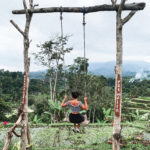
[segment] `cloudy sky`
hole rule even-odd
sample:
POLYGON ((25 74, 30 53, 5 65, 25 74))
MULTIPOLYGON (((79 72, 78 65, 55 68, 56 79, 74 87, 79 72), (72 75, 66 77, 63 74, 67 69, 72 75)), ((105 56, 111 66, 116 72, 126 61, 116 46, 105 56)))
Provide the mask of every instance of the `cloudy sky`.
MULTIPOLYGON (((11 11, 15 9, 23 9, 22 0, 6 0, 2 1, 1 0, 0 9, 0 69, 15 71, 23 71, 23 43, 21 34, 10 24, 9 20, 12 19, 20 26, 20 28, 24 29, 25 19, 24 15, 12 15, 11 11)), ((86 38, 87 56, 90 62, 102 62, 111 61, 116 59, 115 54, 116 49, 115 36, 115 28, 116 16, 115 12, 97 12, 97 13, 86 14, 86 38)), ((140 60, 150 62, 150 1, 148 0, 128 0, 128 2, 146 2, 146 8, 142 11, 137 12, 136 14, 124 27, 123 35, 124 35, 124 45, 123 60, 140 60)), ((30 33, 30 39, 32 39, 31 47, 29 51, 31 59, 31 71, 34 71, 44 69, 43 67, 36 65, 33 56, 30 54, 39 50, 35 45, 41 43, 48 40, 53 37, 57 34, 60 34, 60 26, 59 13, 51 14, 35 14, 32 21, 30 33)), ((79 56, 83 56, 83 42, 82 19, 82 14, 72 14, 74 13, 67 14, 63 14, 64 18, 64 33, 68 35, 74 35, 70 38, 69 45, 73 46, 74 50, 66 56, 66 63, 69 64, 73 62, 73 59, 79 56)), ((39 7, 66 6, 87 6, 104 4, 110 4, 110 0, 45 0, 34 0, 35 4, 39 4, 39 7)), ((127 15, 126 11, 123 16, 127 15)), ((120 0, 117 1, 120 2, 120 0)))

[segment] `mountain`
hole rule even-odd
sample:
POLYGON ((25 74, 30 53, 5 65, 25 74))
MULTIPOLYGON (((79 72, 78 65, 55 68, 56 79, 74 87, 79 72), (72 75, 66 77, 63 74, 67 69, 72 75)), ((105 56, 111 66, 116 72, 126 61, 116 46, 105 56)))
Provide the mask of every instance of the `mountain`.
POLYGON ((33 79, 44 79, 46 74, 46 70, 42 70, 40 71, 30 72, 30 78, 33 79))
MULTIPOLYGON (((142 61, 124 61, 123 64, 123 76, 129 76, 133 77, 136 76, 137 73, 142 75, 144 72, 144 77, 146 72, 146 75, 147 73, 149 77, 150 73, 150 63, 142 61)), ((114 67, 116 64, 116 62, 114 61, 110 61, 108 62, 104 62, 90 63, 89 66, 89 71, 96 75, 102 75, 106 77, 115 77, 114 71, 114 67)), ((31 78, 42 79, 43 79, 46 73, 46 70, 42 70, 44 71, 40 71, 32 72, 30 74, 31 78)))
MULTIPOLYGON (((146 72, 150 73, 150 63, 142 61, 124 61, 123 64, 123 76, 134 76, 137 74, 135 73, 142 72, 146 72)), ((114 70, 114 66, 115 68, 116 62, 114 61, 109 61, 111 62, 106 62, 90 63, 89 66, 89 71, 97 75, 104 75, 106 77, 114 77, 115 75, 114 70)))

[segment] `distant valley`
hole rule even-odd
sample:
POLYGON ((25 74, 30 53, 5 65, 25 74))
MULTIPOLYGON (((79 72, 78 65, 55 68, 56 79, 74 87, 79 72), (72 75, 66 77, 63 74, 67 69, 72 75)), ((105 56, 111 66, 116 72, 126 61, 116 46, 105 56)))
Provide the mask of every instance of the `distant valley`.
MULTIPOLYGON (((142 61, 124 61, 123 66, 123 76, 132 76, 130 77, 138 76, 139 78, 143 76, 145 77, 149 77, 150 75, 150 63, 142 61)), ((111 61, 109 62, 103 62, 91 63, 89 64, 89 68, 88 68, 90 72, 96 75, 102 75, 106 77, 115 77, 114 68, 116 63, 114 62, 116 61, 111 61)), ((31 72, 30 74, 31 78, 34 78, 39 79, 44 78, 45 74, 46 74, 46 70, 42 70, 44 71, 31 72)))

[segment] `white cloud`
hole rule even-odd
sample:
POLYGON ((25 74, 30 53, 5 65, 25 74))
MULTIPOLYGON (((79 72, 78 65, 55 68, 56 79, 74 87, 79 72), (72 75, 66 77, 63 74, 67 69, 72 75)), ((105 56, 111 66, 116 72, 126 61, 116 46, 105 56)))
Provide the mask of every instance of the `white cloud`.
POLYGON ((139 55, 135 57, 131 56, 125 56, 124 55, 123 60, 132 61, 142 61, 149 62, 150 64, 150 56, 142 56, 144 55, 141 56, 139 55))
MULTIPOLYGON (((4 0, 6 1, 1 2, 2 9, 0 9, 1 17, 2 19, 0 23, 0 68, 6 68, 12 70, 23 70, 23 47, 22 38, 20 34, 9 22, 10 19, 13 19, 23 30, 25 18, 24 15, 12 15, 11 12, 14 9, 23 9, 22 1, 18 0, 13 0, 10 4, 9 0, 4 0)), ((115 51, 116 47, 115 34, 115 12, 99 12, 86 15, 86 38, 87 56, 91 62, 104 61, 108 61, 115 60, 115 51)), ((150 16, 150 4, 149 0, 144 0, 147 4, 145 10, 137 12, 133 18, 124 26, 124 60, 141 60, 150 61, 150 49, 149 51, 150 43, 150 32, 149 28, 150 24, 150 20, 148 19, 150 16)), ((60 33, 60 26, 59 13, 55 14, 43 14, 39 15, 35 14, 32 21, 30 33, 30 38, 33 42, 32 41, 30 49, 31 65, 31 71, 36 70, 43 68, 44 67, 39 67, 34 64, 33 56, 31 56, 31 52, 37 51, 36 45, 43 42, 47 40, 56 33, 60 33)), ((74 59, 78 56, 83 56, 83 42, 82 19, 82 14, 63 14, 64 18, 64 33, 73 35, 70 39, 69 45, 74 46, 74 51, 66 56, 66 64, 72 63, 74 59)), ((39 4, 39 7, 64 6, 86 6, 97 5, 105 3, 110 3, 110 0, 76 0, 72 1, 68 0, 34 0, 34 2, 39 4)), ((141 2, 141 0, 131 0, 127 2, 141 2)))

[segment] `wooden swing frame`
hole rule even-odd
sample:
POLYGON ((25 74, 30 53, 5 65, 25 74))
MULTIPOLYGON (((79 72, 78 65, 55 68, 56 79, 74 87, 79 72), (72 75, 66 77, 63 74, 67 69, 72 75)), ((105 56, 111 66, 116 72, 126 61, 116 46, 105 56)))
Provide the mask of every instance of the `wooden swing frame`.
MULTIPOLYGON (((145 3, 135 3, 125 4, 125 0, 121 0, 120 5, 116 4, 117 0, 110 0, 112 1, 112 5, 105 5, 107 4, 101 5, 88 7, 84 7, 85 11, 85 14, 97 12, 102 11, 115 11, 116 13, 116 42, 117 46, 116 51, 116 64, 115 71, 116 75, 115 90, 115 113, 114 118, 113 137, 113 150, 120 150, 120 140, 121 130, 120 125, 121 119, 121 112, 122 90, 122 38, 122 29, 124 24, 129 21, 136 11, 143 10, 145 6, 145 3), (121 15, 122 11, 131 11, 126 17, 122 19, 121 15)), ((24 72, 25 78, 24 83, 24 87, 22 103, 22 108, 18 120, 10 130, 9 130, 5 145, 4 146, 3 150, 8 150, 13 134, 19 137, 21 137, 21 150, 25 150, 29 149, 29 146, 27 148, 27 140, 28 138, 28 143, 30 146, 31 142, 30 135, 28 124, 28 114, 27 110, 28 106, 28 92, 29 80, 29 76, 30 58, 28 57, 29 45, 30 47, 29 33, 30 25, 33 14, 40 13, 55 13, 59 12, 60 14, 60 7, 56 7, 40 8, 36 9, 34 8, 38 5, 33 5, 33 0, 29 0, 29 8, 27 7, 26 0, 22 0, 24 8, 25 9, 19 10, 13 10, 12 13, 15 14, 25 14, 26 18, 26 22, 24 31, 12 20, 10 21, 15 28, 20 32, 23 37, 24 43, 24 72), (18 135, 15 131, 15 129, 22 121, 21 135, 18 135)), ((83 7, 61 7, 63 13, 83 13, 83 7)))

